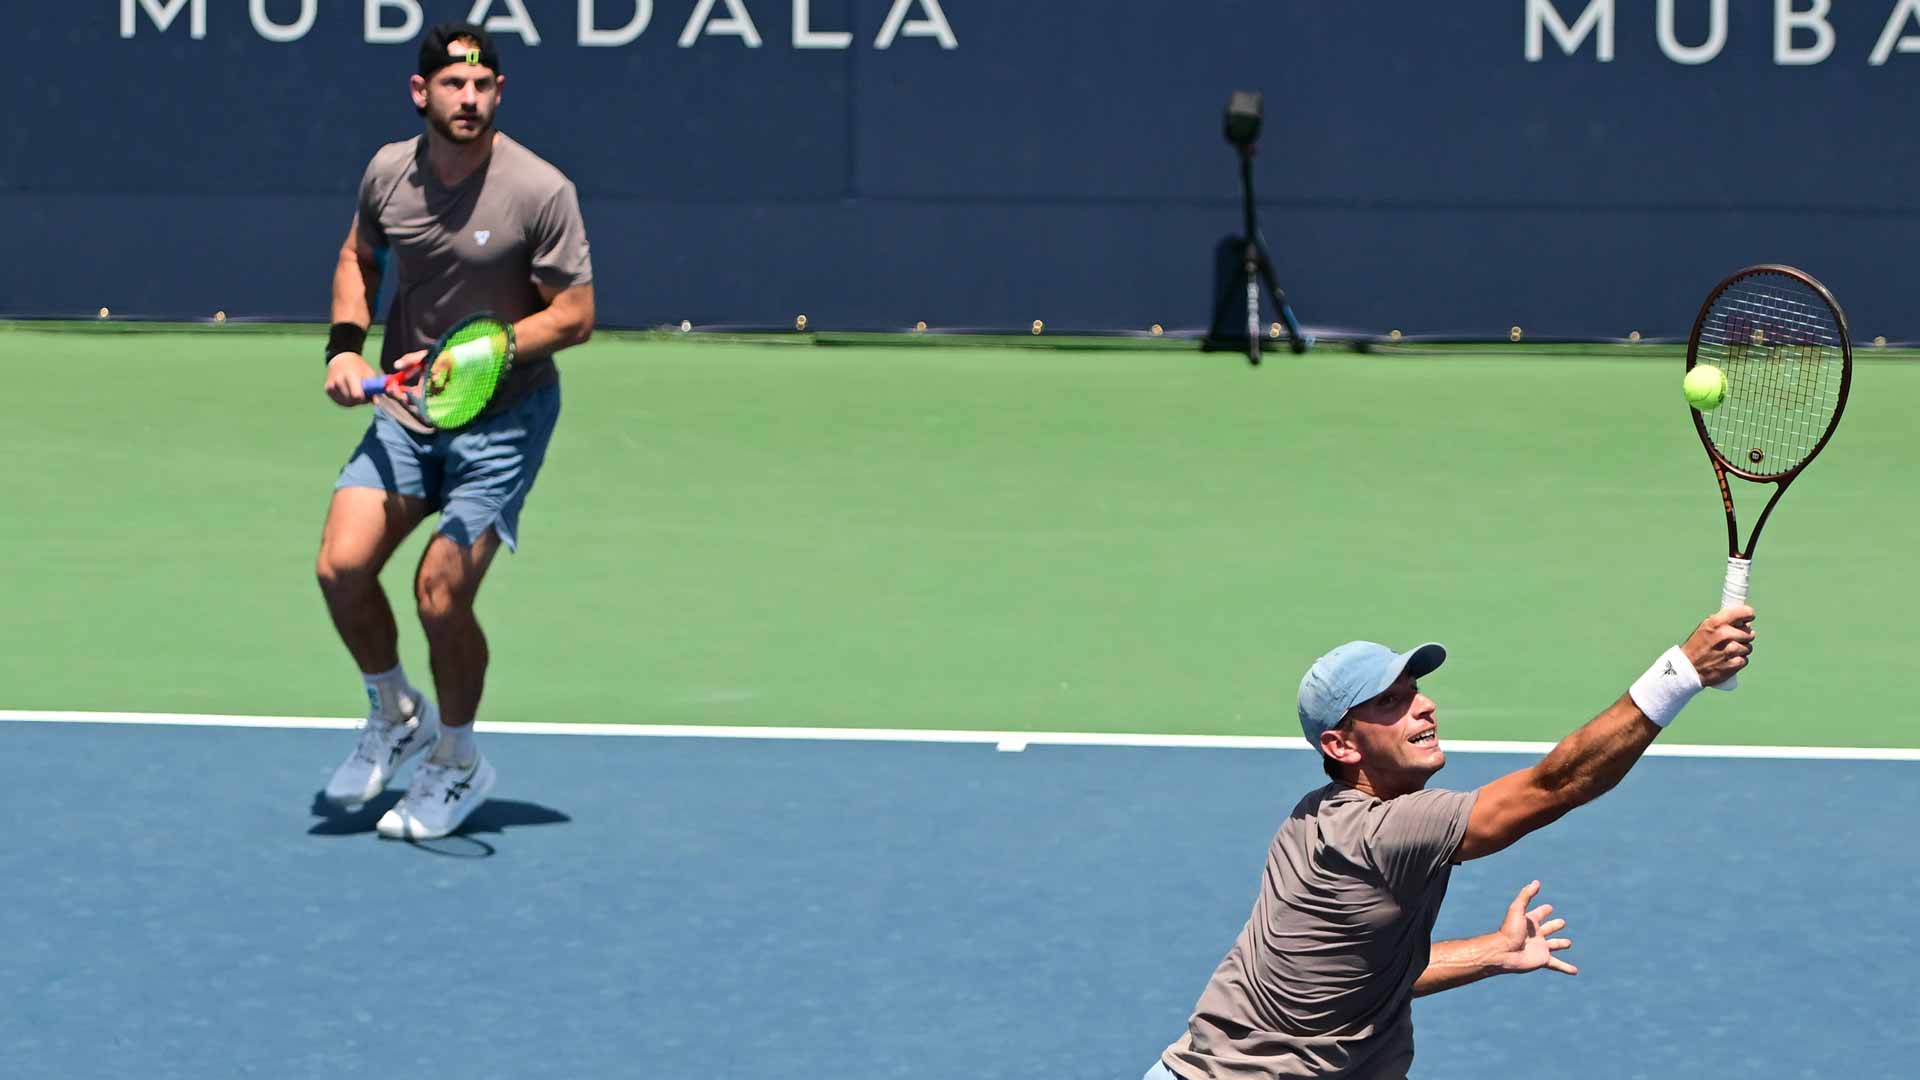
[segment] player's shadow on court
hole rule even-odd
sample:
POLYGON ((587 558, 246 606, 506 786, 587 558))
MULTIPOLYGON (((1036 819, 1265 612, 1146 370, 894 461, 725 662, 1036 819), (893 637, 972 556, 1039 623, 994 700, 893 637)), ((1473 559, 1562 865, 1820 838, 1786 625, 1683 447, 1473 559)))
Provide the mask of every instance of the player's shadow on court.
MULTIPOLYGON (((538 804, 508 799, 490 798, 474 811, 454 834, 442 841, 419 842, 412 845, 437 854, 484 858, 493 854, 493 846, 478 838, 480 834, 504 834, 507 828, 570 823, 572 819, 564 813, 538 804)), ((311 807, 312 814, 321 819, 307 831, 314 836, 342 836, 373 833, 379 818, 399 801, 402 792, 391 789, 353 811, 342 810, 325 799, 323 793, 316 792, 311 807)))

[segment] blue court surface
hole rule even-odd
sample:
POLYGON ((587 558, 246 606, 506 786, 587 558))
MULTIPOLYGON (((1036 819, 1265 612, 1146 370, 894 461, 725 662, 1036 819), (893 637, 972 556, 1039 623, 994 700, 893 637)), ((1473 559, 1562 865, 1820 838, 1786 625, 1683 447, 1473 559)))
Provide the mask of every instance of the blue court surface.
MULTIPOLYGON (((1289 751, 1038 746, 1015 754, 980 745, 482 734, 502 781, 462 834, 429 846, 380 841, 371 832, 381 802, 352 817, 318 814, 314 794, 353 739, 346 731, 0 723, 0 806, 10 830, 0 856, 0 1074, 9 1077, 336 1077, 1069 1078, 1136 1080, 1171 1038, 1248 913, 1272 829, 1320 773, 1313 758, 1289 751)), ((1920 998, 1913 899, 1920 890, 1920 766, 1910 762, 1648 758, 1617 791, 1499 856, 1457 869, 1439 930, 1447 938, 1488 931, 1530 877, 1569 920, 1578 978, 1543 973, 1497 979, 1417 1001, 1418 1078, 1908 1077, 1920 1059, 1920 998)), ((1524 756, 1456 753, 1441 780, 1465 788, 1528 762, 1524 756)))

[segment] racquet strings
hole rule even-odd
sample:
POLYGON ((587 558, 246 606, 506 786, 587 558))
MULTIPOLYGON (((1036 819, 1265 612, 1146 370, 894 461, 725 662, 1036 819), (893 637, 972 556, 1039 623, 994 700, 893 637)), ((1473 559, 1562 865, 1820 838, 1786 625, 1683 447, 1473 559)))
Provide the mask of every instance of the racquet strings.
POLYGON ((1844 380, 1844 332, 1832 307, 1808 285, 1788 275, 1767 273, 1742 277, 1715 299, 1702 326, 1695 362, 1720 366, 1729 384, 1722 406, 1701 416, 1718 455, 1736 468, 1763 478, 1794 472, 1811 456, 1836 419, 1844 380))
POLYGON ((510 361, 509 328, 498 320, 476 319, 459 328, 450 335, 441 352, 453 362, 444 381, 436 390, 431 373, 426 378, 424 412, 431 423, 440 428, 457 428, 471 421, 489 402, 510 361))

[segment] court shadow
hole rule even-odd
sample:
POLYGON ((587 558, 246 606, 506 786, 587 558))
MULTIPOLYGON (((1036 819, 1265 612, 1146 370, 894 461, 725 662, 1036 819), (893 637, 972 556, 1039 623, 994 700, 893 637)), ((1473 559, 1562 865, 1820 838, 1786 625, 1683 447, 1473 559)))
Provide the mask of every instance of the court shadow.
MULTIPOLYGON (((456 832, 445 840, 413 844, 439 854, 469 854, 464 851, 438 850, 427 845, 464 839, 469 847, 475 845, 484 850, 480 857, 492 854, 492 847, 476 837, 482 834, 503 834, 510 828, 539 825, 567 824, 573 820, 567 814, 539 804, 509 799, 490 798, 474 811, 456 832)), ((399 801, 402 791, 389 790, 355 810, 347 811, 328 802, 322 793, 316 791, 311 808, 312 815, 321 819, 307 831, 312 836, 342 836, 373 833, 379 818, 399 801)))
POLYGON ((321 819, 308 830, 310 836, 339 836, 373 832, 380 817, 397 803, 402 795, 401 791, 389 790, 355 810, 348 811, 328 801, 322 792, 316 792, 312 800, 311 813, 321 819))

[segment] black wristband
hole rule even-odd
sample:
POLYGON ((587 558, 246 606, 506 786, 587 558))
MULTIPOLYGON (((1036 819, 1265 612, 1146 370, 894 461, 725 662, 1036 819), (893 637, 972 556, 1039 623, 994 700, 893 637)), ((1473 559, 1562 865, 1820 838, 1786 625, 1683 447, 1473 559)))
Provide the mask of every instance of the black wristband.
POLYGON ((331 325, 325 352, 325 358, 328 363, 336 356, 342 353, 362 353, 368 332, 367 328, 348 322, 336 322, 331 325))

